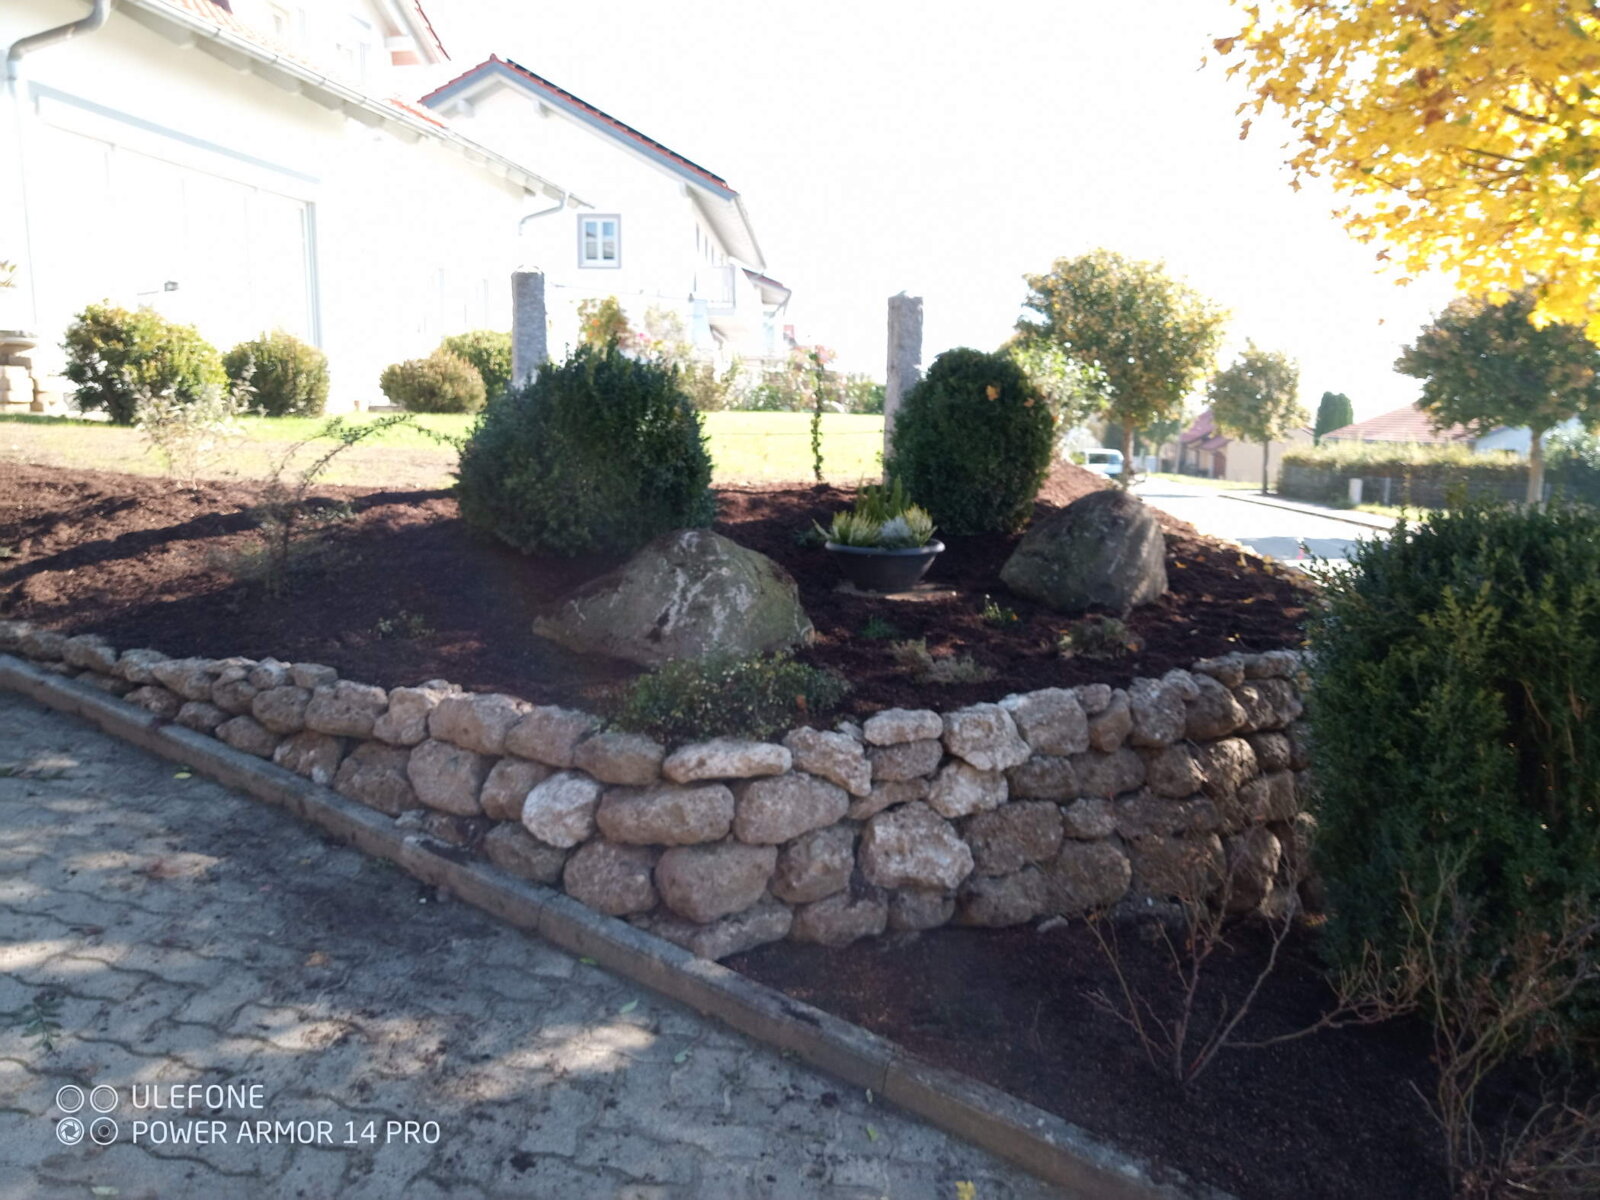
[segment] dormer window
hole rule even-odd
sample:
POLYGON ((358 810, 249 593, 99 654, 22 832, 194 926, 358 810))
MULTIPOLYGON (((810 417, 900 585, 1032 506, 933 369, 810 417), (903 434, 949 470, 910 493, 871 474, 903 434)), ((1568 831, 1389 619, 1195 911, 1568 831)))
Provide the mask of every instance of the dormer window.
POLYGON ((620 216, 613 214, 583 215, 578 218, 579 238, 579 266, 587 268, 620 268, 620 216))

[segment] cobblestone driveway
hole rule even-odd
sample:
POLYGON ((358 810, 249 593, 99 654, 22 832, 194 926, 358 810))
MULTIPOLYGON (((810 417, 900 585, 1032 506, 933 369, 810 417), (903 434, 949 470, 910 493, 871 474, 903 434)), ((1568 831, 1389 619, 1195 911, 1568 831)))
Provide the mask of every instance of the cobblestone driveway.
POLYGON ((784 1197, 1033 1200, 1058 1193, 990 1157, 626 982, 428 890, 391 867, 324 840, 290 818, 18 697, 0 692, 0 1199, 293 1197, 319 1200, 448 1196, 652 1200, 784 1197), (220 1112, 180 1094, 176 1108, 134 1108, 154 1084, 165 1101, 173 1084, 259 1085, 260 1108, 224 1095, 220 1112), (116 1140, 98 1147, 95 1105, 110 1100, 114 1088, 116 1140), (227 1142, 176 1144, 162 1134, 216 1130, 227 1142), (72 1123, 56 1100, 64 1084, 85 1093, 72 1123), (240 1122, 261 1132, 263 1141, 241 1142, 240 1122))

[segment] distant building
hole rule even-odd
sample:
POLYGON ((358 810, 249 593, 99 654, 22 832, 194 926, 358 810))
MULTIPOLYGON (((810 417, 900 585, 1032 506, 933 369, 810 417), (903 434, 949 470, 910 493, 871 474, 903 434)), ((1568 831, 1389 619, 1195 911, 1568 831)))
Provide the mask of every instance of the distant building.
POLYGON ((782 322, 791 291, 771 276, 743 199, 725 179, 515 62, 492 56, 422 98, 422 105, 514 159, 544 163, 559 177, 580 182, 587 204, 574 213, 558 202, 525 218, 520 227, 519 256, 546 274, 552 355, 577 342, 579 302, 616 296, 638 331, 650 309, 675 315, 690 344, 705 358, 723 365, 736 356, 753 368, 783 366, 790 347, 782 322))
MULTIPOLYGON (((1261 482, 1263 461, 1261 443, 1241 442, 1224 433, 1216 425, 1210 408, 1204 410, 1189 428, 1178 436, 1178 472, 1238 482, 1261 482)), ((1287 438, 1269 443, 1267 448, 1269 476, 1287 448, 1310 444, 1313 439, 1310 427, 1302 427, 1291 432, 1287 438)))
MULTIPOLYGON (((1429 415, 1417 406, 1411 405, 1330 431, 1322 437, 1323 442, 1404 445, 1464 445, 1476 453, 1510 451, 1526 459, 1531 445, 1531 431, 1526 427, 1497 427, 1479 434, 1462 425, 1453 425, 1441 430, 1435 428, 1429 415)), ((1578 429, 1578 422, 1574 419, 1563 423, 1550 432, 1578 429)))

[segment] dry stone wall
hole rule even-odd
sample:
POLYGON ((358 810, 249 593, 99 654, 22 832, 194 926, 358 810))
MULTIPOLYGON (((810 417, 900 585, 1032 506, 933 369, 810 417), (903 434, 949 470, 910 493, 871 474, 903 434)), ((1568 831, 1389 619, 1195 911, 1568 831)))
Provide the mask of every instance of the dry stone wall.
POLYGON ((923 930, 951 923, 993 927, 1219 895, 1236 911, 1280 907, 1305 885, 1309 780, 1301 660, 1293 651, 1219 657, 1118 689, 1102 685, 1046 689, 951 711, 893 709, 828 729, 797 728, 771 743, 725 738, 670 748, 638 734, 609 730, 593 715, 502 695, 468 693, 444 680, 387 690, 340 678, 329 666, 268 660, 171 658, 151 649, 117 650, 95 635, 71 636, 0 620, 0 649, 107 691, 132 704, 307 777, 427 835, 481 854, 502 869, 647 929, 706 957, 718 958, 785 937, 835 946, 894 930, 923 930))

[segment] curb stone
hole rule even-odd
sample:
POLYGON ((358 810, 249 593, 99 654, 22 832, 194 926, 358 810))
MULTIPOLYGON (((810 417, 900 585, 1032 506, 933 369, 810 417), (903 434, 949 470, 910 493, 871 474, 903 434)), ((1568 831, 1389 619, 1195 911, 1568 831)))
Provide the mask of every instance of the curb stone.
POLYGON ((18 692, 50 708, 88 720, 105 732, 283 809, 369 854, 391 861, 419 879, 630 980, 651 989, 852 1085, 868 1089, 920 1118, 1087 1200, 1233 1200, 1227 1194, 1118 1150, 1058 1117, 957 1072, 925 1063, 887 1040, 615 919, 598 914, 559 892, 514 878, 447 845, 405 832, 389 818, 284 769, 142 710, 86 684, 41 670, 8 654, 0 654, 0 688, 18 692))
POLYGON ((1227 499, 1319 517, 1384 532, 1391 531, 1395 522, 1391 519, 1371 514, 1364 514, 1345 510, 1329 509, 1313 505, 1262 497, 1258 495, 1244 495, 1222 490, 1221 495, 1227 499))

